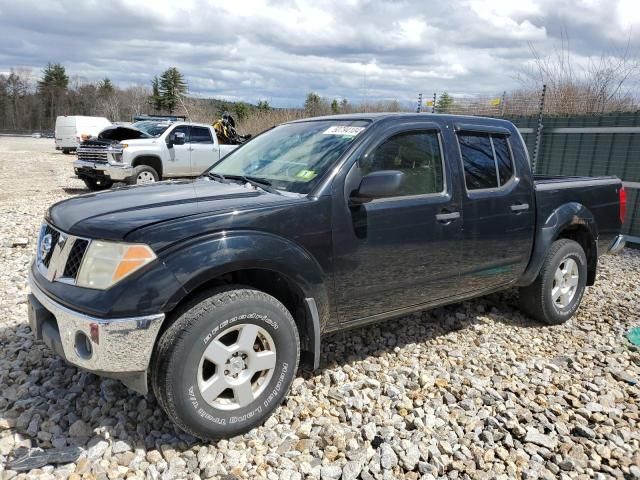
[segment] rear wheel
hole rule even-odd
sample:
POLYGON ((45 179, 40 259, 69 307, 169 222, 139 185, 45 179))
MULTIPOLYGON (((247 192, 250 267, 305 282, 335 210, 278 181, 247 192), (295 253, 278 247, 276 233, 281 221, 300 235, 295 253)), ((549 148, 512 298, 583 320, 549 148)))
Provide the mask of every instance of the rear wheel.
POLYGON ((86 178, 82 178, 87 188, 92 191, 97 191, 109 189, 114 183, 109 179, 102 179, 86 178))
POLYGON ((299 338, 295 323, 289 311, 274 297, 253 289, 237 287, 226 289, 195 301, 185 309, 164 333, 157 344, 152 365, 152 386, 160 404, 170 418, 183 430, 201 439, 214 439, 242 434, 263 423, 283 400, 296 373, 300 352, 299 338))
POLYGON ((62 151, 63 154, 70 154, 71 150, 69 149, 63 148, 62 151))
POLYGON ((579 306, 585 289, 587 276, 587 260, 583 249, 577 242, 567 239, 562 239, 553 243, 547 254, 537 278, 531 285, 520 289, 520 306, 523 311, 539 321, 553 325, 560 324, 572 317, 579 306))
POLYGON ((147 184, 152 183, 159 181, 159 176, 155 169, 147 165, 140 165, 135 168, 134 180, 133 183, 137 185, 147 184))

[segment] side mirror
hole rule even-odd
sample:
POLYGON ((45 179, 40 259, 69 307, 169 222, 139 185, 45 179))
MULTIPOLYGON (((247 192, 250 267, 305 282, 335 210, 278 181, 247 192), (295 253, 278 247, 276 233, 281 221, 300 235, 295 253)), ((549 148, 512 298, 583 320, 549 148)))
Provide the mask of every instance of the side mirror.
POLYGON ((352 200, 359 202, 363 202, 377 198, 392 197, 399 193, 405 181, 405 176, 403 172, 394 170, 384 170, 370 173, 362 178, 361 182, 357 191, 353 193, 352 200))
POLYGON ((168 148, 172 148, 175 145, 184 145, 186 137, 185 133, 181 132, 174 132, 169 135, 169 136, 167 140, 167 144, 168 148))

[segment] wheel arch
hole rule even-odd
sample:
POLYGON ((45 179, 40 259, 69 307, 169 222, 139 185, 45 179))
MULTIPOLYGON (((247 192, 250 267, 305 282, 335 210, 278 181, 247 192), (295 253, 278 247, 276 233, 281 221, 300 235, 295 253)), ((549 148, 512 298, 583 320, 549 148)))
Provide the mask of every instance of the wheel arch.
POLYGON ((597 224, 591 211, 585 206, 576 202, 571 202, 562 205, 555 209, 537 229, 532 255, 528 266, 524 273, 518 281, 516 286, 525 286, 530 284, 534 281, 538 274, 548 250, 555 241, 563 238, 573 240, 580 244, 584 251, 587 258, 587 285, 593 285, 595 281, 598 255, 597 246, 598 233, 597 224))
POLYGON ((288 309, 295 321, 299 331, 302 355, 301 364, 312 369, 317 368, 319 363, 321 332, 329 317, 329 298, 321 268, 303 248, 283 238, 256 232, 221 237, 217 236, 192 243, 167 257, 164 262, 183 286, 168 303, 169 310, 165 324, 169 326, 176 311, 180 312, 182 306, 214 289, 227 285, 238 285, 255 288, 275 297, 288 309))
POLYGON ((132 167, 136 167, 142 165, 146 165, 152 167, 158 174, 160 180, 163 175, 162 162, 159 156, 144 154, 138 156, 133 159, 132 163, 132 167))

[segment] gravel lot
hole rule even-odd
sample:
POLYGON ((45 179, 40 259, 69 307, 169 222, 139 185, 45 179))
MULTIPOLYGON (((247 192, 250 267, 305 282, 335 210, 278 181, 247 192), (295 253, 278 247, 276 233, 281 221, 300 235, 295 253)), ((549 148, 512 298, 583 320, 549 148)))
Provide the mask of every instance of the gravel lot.
POLYGON ((40 342, 35 342, 28 326, 25 298, 27 269, 33 253, 37 230, 48 204, 84 192, 84 184, 70 175, 73 157, 54 152, 52 139, 0 139, 0 479, 42 478, 101 479, 130 478, 170 479, 193 478, 343 479, 492 478, 640 478, 640 443, 639 404, 640 355, 623 336, 630 327, 640 325, 640 253, 629 249, 617 257, 603 257, 597 285, 588 289, 577 317, 560 327, 543 327, 518 313, 516 293, 508 292, 337 335, 325 339, 321 369, 313 375, 300 372, 287 400, 264 426, 228 441, 203 443, 174 429, 152 396, 141 397, 112 380, 104 380, 64 364, 40 342), (37 446, 50 464, 24 473, 9 469, 9 463, 37 446))

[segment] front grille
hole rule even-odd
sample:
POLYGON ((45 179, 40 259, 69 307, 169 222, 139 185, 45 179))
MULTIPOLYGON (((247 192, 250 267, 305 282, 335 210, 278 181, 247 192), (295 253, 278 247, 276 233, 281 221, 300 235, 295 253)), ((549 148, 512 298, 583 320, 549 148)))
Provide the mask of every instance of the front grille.
POLYGON ((53 253, 55 249, 55 245, 58 243, 60 232, 48 225, 47 225, 44 232, 44 236, 51 235, 51 247, 42 260, 42 263, 47 267, 49 266, 53 253))
POLYGON ((79 146, 77 149, 77 155, 79 160, 89 161, 93 162, 102 163, 106 163, 108 159, 107 158, 107 146, 94 146, 88 147, 79 146))
POLYGON ((82 261, 91 240, 76 237, 62 232, 51 226, 45 223, 42 228, 37 249, 36 264, 41 274, 50 281, 60 281, 68 283, 75 283, 82 261))
POLYGON ((87 248, 89 242, 84 239, 76 239, 70 252, 65 266, 63 276, 69 278, 76 278, 78 272, 84 255, 87 248))

